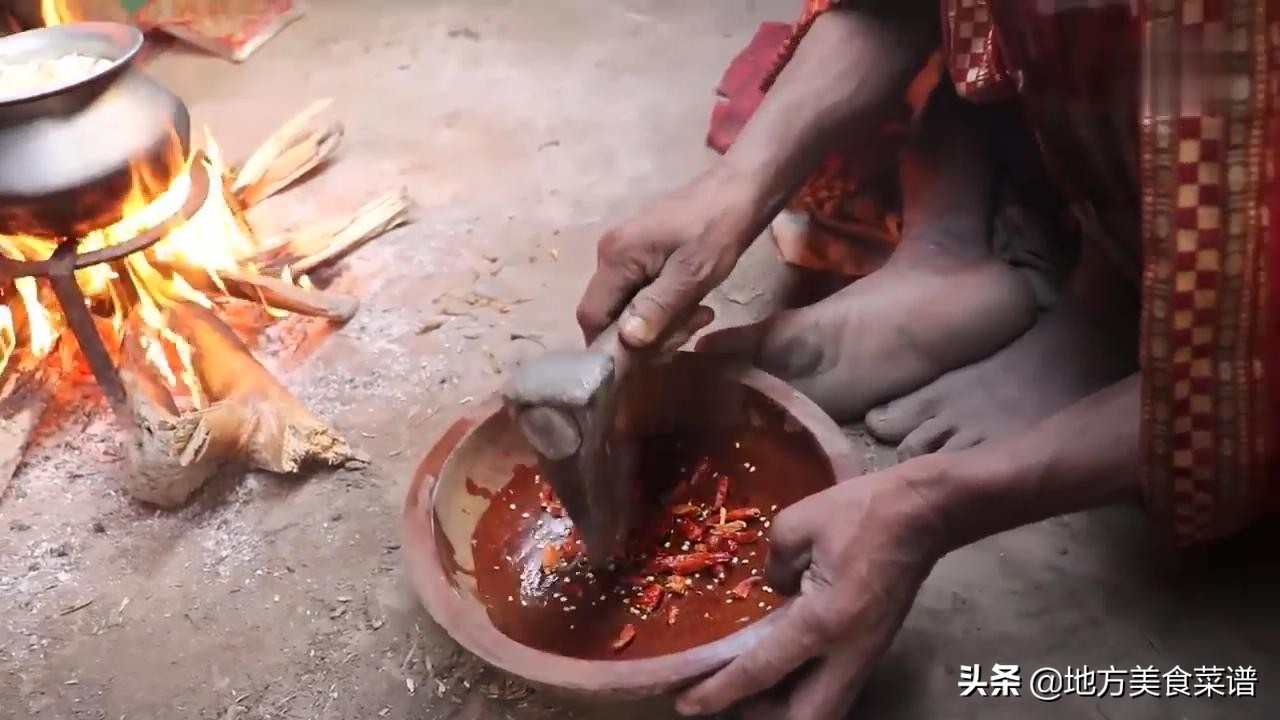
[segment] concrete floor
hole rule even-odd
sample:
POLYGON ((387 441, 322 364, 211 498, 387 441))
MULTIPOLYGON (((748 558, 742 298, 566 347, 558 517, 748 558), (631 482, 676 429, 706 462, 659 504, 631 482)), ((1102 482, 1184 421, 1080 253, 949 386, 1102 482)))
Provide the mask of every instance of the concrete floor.
MULTIPOLYGON (((403 487, 419 456, 469 398, 484 397, 512 363, 541 349, 535 343, 510 340, 512 330, 541 333, 549 344, 575 341, 571 308, 593 264, 595 239, 607 224, 708 162, 702 142, 713 87, 724 65, 764 19, 790 17, 791 0, 618 0, 313 2, 311 12, 242 67, 183 52, 163 56, 152 70, 185 97, 231 158, 241 157, 280 122, 318 97, 332 97, 347 127, 345 151, 336 166, 264 208, 261 223, 287 225, 404 183, 419 204, 415 223, 380 240, 347 262, 338 283, 366 299, 355 321, 330 335, 317 323, 289 322, 271 334, 266 356, 303 400, 337 424, 375 460, 369 471, 319 476, 301 483, 256 476, 213 489, 183 512, 157 515, 121 497, 114 431, 100 406, 84 405, 65 411, 60 431, 42 439, 0 508, 0 718, 572 718, 663 717, 649 708, 580 709, 507 683, 462 653, 423 614, 402 579, 396 526, 403 487), (481 314, 424 336, 414 332, 442 294, 468 288, 484 253, 502 257, 503 272, 482 279, 479 290, 519 303, 510 315, 481 314)), ((1280 711, 1280 633, 1274 536, 1177 559, 1154 544, 1139 512, 1118 511, 1056 520, 988 540, 945 559, 930 579, 902 635, 865 695, 862 718, 1272 718, 1280 711), (1253 665, 1259 671, 1258 698, 1179 702, 1143 698, 991 699, 958 697, 959 665, 974 663, 1059 667, 1253 665)), ((716 299, 728 323, 762 313, 769 304, 778 261, 760 242, 716 299)))

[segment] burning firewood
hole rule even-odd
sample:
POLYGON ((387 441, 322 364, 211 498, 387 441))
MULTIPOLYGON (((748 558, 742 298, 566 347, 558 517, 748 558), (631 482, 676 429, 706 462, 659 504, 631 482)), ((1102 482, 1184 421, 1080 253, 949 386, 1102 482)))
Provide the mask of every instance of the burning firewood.
POLYGON ((157 265, 180 275, 194 288, 210 295, 225 294, 235 298, 263 303, 274 308, 310 317, 322 317, 341 324, 351 319, 359 308, 359 298, 330 291, 300 287, 282 278, 243 271, 226 270, 218 272, 222 287, 205 270, 173 263, 157 263, 157 265))
POLYGON ((353 296, 310 288, 299 287, 283 279, 253 273, 224 271, 219 275, 229 293, 236 297, 249 300, 259 300, 275 308, 302 315, 325 318, 342 324, 351 319, 359 308, 359 299, 353 296))
MULTIPOLYGON (((237 466, 291 474, 310 464, 337 466, 359 462, 343 437, 304 407, 252 355, 223 321, 205 307, 231 296, 289 312, 345 323, 359 309, 359 299, 290 280, 333 263, 380 235, 407 222, 410 201, 404 188, 386 194, 344 215, 291 234, 273 243, 256 236, 244 210, 301 180, 334 156, 344 133, 340 122, 321 118, 330 102, 315 103, 271 135, 237 171, 228 171, 213 148, 193 166, 208 172, 213 184, 202 206, 153 246, 114 263, 110 276, 91 267, 79 273, 80 289, 102 321, 98 323, 125 387, 125 403, 111 403, 126 434, 131 471, 125 482, 135 498, 164 507, 178 507, 221 468, 237 466), (193 292, 206 296, 199 304, 171 305, 178 298, 190 299, 193 292)), ((30 329, 21 326, 25 308, 45 309, 51 301, 33 294, 37 284, 30 280, 31 293, 0 293, 0 310, 10 310, 8 324, 0 317, 0 351, 10 344, 0 363, 0 495, 18 463, 56 382, 44 378, 49 348, 34 341, 30 329)), ((133 239, 163 202, 133 209, 129 221, 98 230, 81 241, 88 247, 106 247, 133 239)), ((54 246, 39 239, 0 236, 0 251, 19 261, 49 257, 54 246)), ((55 338, 67 325, 56 312, 39 314, 55 338)), ((67 344, 78 354, 81 344, 67 344)))
POLYGON ((336 153, 343 136, 343 125, 337 120, 325 120, 321 117, 332 101, 326 99, 314 103, 275 132, 247 159, 236 174, 231 186, 232 192, 245 207, 250 207, 279 192, 324 163, 336 153))
POLYGON ((133 471, 127 476, 127 490, 137 499, 164 507, 179 506, 220 469, 227 466, 246 466, 275 473, 295 473, 309 465, 345 466, 364 464, 338 432, 312 414, 258 362, 234 333, 213 313, 195 305, 179 305, 166 310, 167 325, 191 345, 194 368, 209 404, 195 411, 180 411, 170 390, 146 359, 137 326, 126 333, 121 370, 133 416, 129 429, 128 455, 133 471))

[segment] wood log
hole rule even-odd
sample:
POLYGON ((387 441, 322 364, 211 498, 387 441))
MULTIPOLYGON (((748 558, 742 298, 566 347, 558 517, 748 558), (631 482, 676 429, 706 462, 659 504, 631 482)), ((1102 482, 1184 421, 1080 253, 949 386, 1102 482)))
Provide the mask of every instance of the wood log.
POLYGON ((167 508, 179 507, 216 472, 231 465, 279 473, 295 473, 311 465, 356 466, 365 464, 337 431, 313 415, 254 358, 249 350, 214 313, 189 303, 166 309, 167 325, 191 344, 196 372, 209 403, 199 410, 179 412, 173 398, 143 355, 136 325, 127 329, 122 356, 121 373, 136 421, 127 445, 132 471, 125 480, 128 492, 139 500, 167 508))
POLYGON ((217 274, 223 283, 221 287, 205 270, 169 262, 152 261, 157 268, 178 274, 193 287, 209 295, 225 293, 235 298, 264 303, 271 307, 311 317, 321 317, 339 323, 345 323, 355 315, 360 305, 359 299, 353 296, 319 289, 299 287, 281 278, 244 271, 222 271, 217 274))
POLYGON ((338 323, 344 323, 354 317, 360 305, 359 299, 354 296, 311 288, 299 287, 281 278, 238 271, 225 271, 218 274, 228 292, 236 297, 248 300, 259 300, 272 307, 302 315, 325 318, 338 323))
POLYGON ((282 126, 251 154, 235 175, 230 189, 244 207, 250 207, 283 190, 333 157, 340 145, 344 132, 342 124, 336 120, 324 120, 321 115, 331 104, 331 100, 326 99, 314 103, 282 126))
POLYGON ((48 362, 41 360, 22 360, 6 370, 3 385, 0 389, 0 502, 3 497, 22 459, 49 402, 53 395, 56 384, 51 377, 53 373, 48 362))
POLYGON ((407 222, 411 201, 405 187, 378 197, 341 217, 327 219, 292 233, 281 239, 267 243, 267 247, 252 259, 264 263, 269 270, 282 271, 287 267, 295 276, 312 272, 345 256, 375 238, 407 222))

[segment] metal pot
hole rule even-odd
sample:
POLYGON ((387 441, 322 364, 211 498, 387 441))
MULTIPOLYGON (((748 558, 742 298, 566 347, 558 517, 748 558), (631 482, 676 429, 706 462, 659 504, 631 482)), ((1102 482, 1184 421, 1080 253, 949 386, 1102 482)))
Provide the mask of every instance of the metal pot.
POLYGON ((85 22, 36 29, 0 38, 0 63, 14 63, 80 54, 112 60, 111 65, 88 78, 32 94, 7 97, 0 88, 0 234, 22 234, 73 239, 121 219, 128 199, 150 200, 167 188, 184 167, 190 140, 190 115, 180 99, 130 64, 144 42, 141 32, 130 26, 113 23, 85 22))

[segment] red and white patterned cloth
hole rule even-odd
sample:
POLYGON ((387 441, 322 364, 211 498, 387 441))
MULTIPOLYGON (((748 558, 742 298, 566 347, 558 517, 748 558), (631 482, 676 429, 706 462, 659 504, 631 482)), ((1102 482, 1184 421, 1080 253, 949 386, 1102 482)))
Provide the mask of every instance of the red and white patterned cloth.
POLYGON ((302 16, 302 8, 297 0, 148 0, 137 13, 136 20, 140 26, 161 31, 190 44, 234 62, 242 62, 266 42, 302 16))
POLYGON ((947 58, 952 80, 959 95, 969 100, 984 101, 1011 98, 1014 94, 1014 86, 1002 63, 995 39, 995 30, 990 7, 990 0, 947 0, 944 4, 944 54, 947 58))

